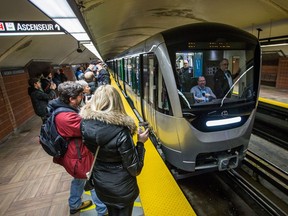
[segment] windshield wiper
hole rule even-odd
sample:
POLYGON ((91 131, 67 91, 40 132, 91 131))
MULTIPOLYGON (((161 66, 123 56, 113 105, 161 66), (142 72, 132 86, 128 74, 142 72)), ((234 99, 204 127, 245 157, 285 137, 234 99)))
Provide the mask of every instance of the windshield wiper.
POLYGON ((255 66, 252 66, 250 67, 241 74, 233 84, 230 88, 229 90, 225 95, 221 101, 221 103, 220 107, 222 107, 225 99, 226 99, 228 95, 234 87, 243 76, 250 70, 255 66))

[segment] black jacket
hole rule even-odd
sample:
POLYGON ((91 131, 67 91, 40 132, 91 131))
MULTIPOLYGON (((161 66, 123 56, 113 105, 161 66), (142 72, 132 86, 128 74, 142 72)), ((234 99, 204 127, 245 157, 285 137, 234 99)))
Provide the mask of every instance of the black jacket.
POLYGON ((45 117, 47 114, 47 108, 46 110, 49 100, 53 99, 54 95, 53 92, 51 92, 48 94, 45 93, 41 90, 31 87, 30 88, 29 86, 28 91, 29 96, 30 96, 34 111, 36 114, 37 115, 41 117, 45 117))
POLYGON ((99 144, 100 148, 93 170, 93 178, 95 185, 95 190, 101 201, 108 205, 116 206, 120 208, 128 205, 136 199, 139 194, 139 189, 137 183, 136 176, 140 174, 143 166, 145 150, 143 143, 137 142, 137 145, 135 146, 131 135, 136 132, 136 125, 131 117, 117 113, 96 113, 87 106, 81 110, 80 114, 83 118, 81 126, 82 135, 85 144, 92 153, 94 154, 99 144))
MULTIPOLYGON (((214 92, 217 98, 223 98, 227 92, 228 92, 230 88, 228 80, 226 77, 224 72, 220 69, 215 73, 214 78, 214 92)), ((226 72, 231 76, 232 80, 236 78, 234 77, 237 77, 239 73, 235 74, 231 74, 231 72, 229 71, 226 72)), ((231 91, 228 95, 228 97, 230 97, 232 93, 231 91)))
POLYGON ((107 84, 111 84, 110 75, 110 74, 107 70, 103 68, 103 70, 102 68, 99 72, 98 78, 97 76, 98 86, 107 84))

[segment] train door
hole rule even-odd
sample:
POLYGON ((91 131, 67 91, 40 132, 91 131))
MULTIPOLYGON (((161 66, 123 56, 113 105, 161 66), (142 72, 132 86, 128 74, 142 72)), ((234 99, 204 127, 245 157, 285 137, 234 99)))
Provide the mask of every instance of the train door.
POLYGON ((125 59, 125 92, 129 103, 132 108, 135 108, 135 104, 137 101, 136 87, 135 64, 135 57, 127 57, 129 58, 125 59))
POLYGON ((143 57, 143 77, 142 75, 143 80, 142 85, 143 83, 143 96, 142 101, 143 119, 148 122, 149 122, 152 129, 156 131, 156 115, 155 117, 156 111, 156 107, 157 93, 156 86, 158 75, 158 63, 155 55, 153 54, 144 54, 143 57))
POLYGON ((124 89, 125 76, 124 69, 124 59, 122 59, 118 61, 118 74, 119 82, 119 86, 122 92, 124 89))
POLYGON ((115 80, 115 81, 117 84, 118 86, 119 80, 118 73, 119 75, 118 66, 118 60, 115 60, 112 62, 113 66, 113 72, 114 72, 113 76, 115 80))
POLYGON ((133 70, 132 87, 133 91, 135 95, 135 99, 134 104, 135 108, 137 109, 140 114, 141 115, 142 115, 141 104, 141 99, 140 95, 141 89, 140 89, 142 81, 141 80, 140 72, 141 66, 141 60, 140 62, 141 57, 139 56, 135 56, 137 57, 133 57, 133 65, 132 63, 133 70))

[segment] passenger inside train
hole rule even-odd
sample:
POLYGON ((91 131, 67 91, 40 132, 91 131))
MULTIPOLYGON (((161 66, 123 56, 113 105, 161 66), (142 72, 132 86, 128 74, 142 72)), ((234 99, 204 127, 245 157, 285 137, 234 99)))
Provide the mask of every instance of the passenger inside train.
POLYGON ((216 98, 215 94, 213 92, 210 87, 206 86, 206 80, 204 76, 199 76, 198 79, 198 85, 191 88, 190 92, 193 93, 195 100, 198 103, 208 102, 211 101, 216 98))
MULTIPOLYGON (((179 71, 179 79, 181 83, 181 87, 183 92, 189 92, 192 86, 192 80, 194 76, 193 70, 192 66, 190 65, 188 60, 184 60, 183 62, 183 66, 179 71)), ((191 61, 190 63, 191 64, 191 61)))
MULTIPOLYGON (((220 61, 219 67, 214 76, 214 88, 217 98, 223 98, 232 86, 233 84, 233 80, 239 75, 239 71, 238 71, 235 73, 230 73, 232 72, 228 69, 229 63, 228 59, 224 58, 220 61)), ((231 97, 232 92, 230 91, 227 97, 231 97)))
MULTIPOLYGON (((175 63, 177 74, 176 80, 178 89, 186 98, 184 100, 180 94, 180 100, 188 101, 190 105, 219 104, 228 103, 246 100, 250 100, 253 96, 253 84, 254 76, 253 67, 249 63, 253 55, 249 50, 204 50, 201 52, 177 52, 176 55, 176 63, 175 63), (210 99, 202 100, 207 102, 205 103, 199 103, 201 97, 200 92, 196 92, 197 87, 200 83, 196 81, 201 77, 205 77, 200 81, 206 83, 206 88, 209 89, 210 99), (179 68, 184 68, 188 61, 189 62, 189 67, 194 68, 189 79, 189 83, 187 83, 188 78, 184 80, 183 74, 179 68), (191 95, 186 92, 193 93, 196 103, 187 97, 191 97, 191 95), (185 86, 191 86, 188 91, 185 86), (247 94, 247 89, 250 89, 249 94, 247 94), (190 61, 184 60, 184 59, 188 59, 190 61), (231 65, 228 64, 230 60, 231 65)), ((187 104, 183 103, 181 104, 185 104, 183 108, 187 107, 187 104)))

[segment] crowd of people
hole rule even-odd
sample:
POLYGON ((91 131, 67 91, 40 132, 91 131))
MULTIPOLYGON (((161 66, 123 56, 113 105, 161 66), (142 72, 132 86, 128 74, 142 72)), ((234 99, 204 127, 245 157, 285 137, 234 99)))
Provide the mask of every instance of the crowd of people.
POLYGON ((103 62, 97 61, 90 64, 85 71, 83 67, 77 68, 75 75, 76 81, 69 81, 63 71, 59 70, 53 76, 49 70, 45 70, 40 77, 36 77, 30 78, 28 82, 29 86, 28 90, 35 113, 45 122, 50 113, 61 107, 68 107, 72 111, 62 112, 55 116, 55 122, 58 133, 69 141, 67 152, 61 158, 53 158, 53 162, 63 166, 68 173, 73 177, 71 184, 68 202, 70 210, 70 214, 75 214, 81 210, 89 207, 94 203, 96 206, 96 211, 98 216, 108 215, 113 216, 131 216, 134 202, 139 194, 139 189, 137 183, 136 176, 140 174, 144 163, 145 150, 144 145, 148 138, 149 133, 148 129, 144 131, 138 131, 135 122, 125 111, 119 92, 111 85, 109 72, 105 68, 103 62), (89 168, 93 166, 92 180, 94 187, 90 189, 92 201, 90 200, 83 201, 82 196, 87 178, 84 177, 87 171, 83 169, 84 165, 89 168), (137 133, 138 140, 135 146, 132 136, 137 133), (99 146, 99 152, 95 155, 97 147, 99 146), (93 164, 94 155, 97 161, 93 164))

